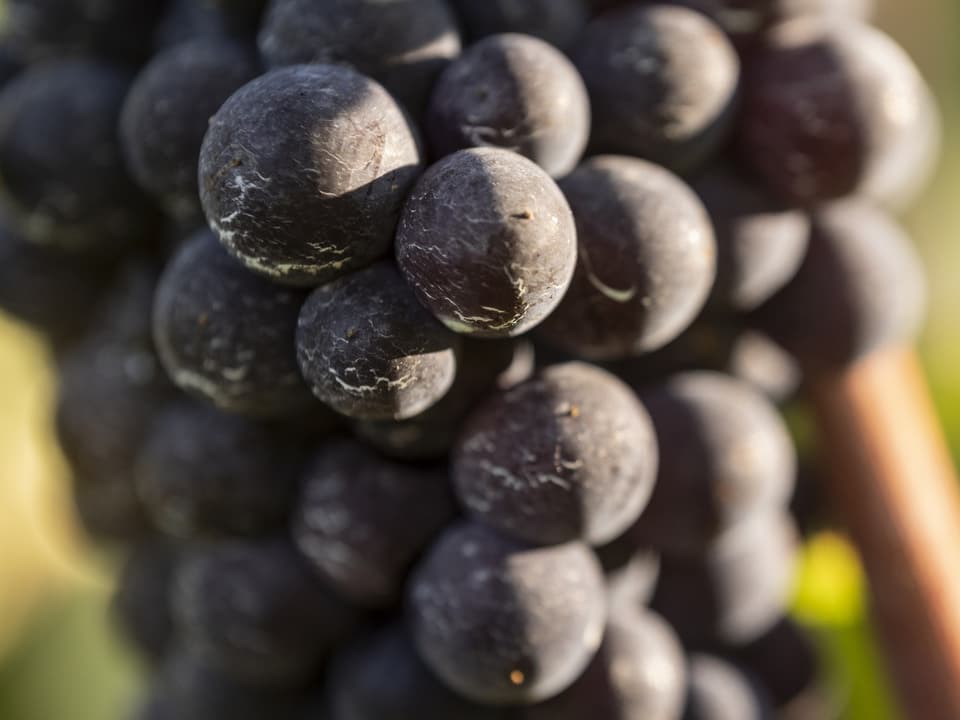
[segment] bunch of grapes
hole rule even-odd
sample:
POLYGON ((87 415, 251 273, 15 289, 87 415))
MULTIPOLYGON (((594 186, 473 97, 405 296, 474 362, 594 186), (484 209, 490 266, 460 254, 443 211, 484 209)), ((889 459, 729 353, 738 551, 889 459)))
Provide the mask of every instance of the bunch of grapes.
POLYGON ((0 58, 0 306, 47 334, 61 377, 56 429, 73 471, 76 509, 92 536, 129 549, 113 605, 119 625, 148 661, 151 681, 138 720, 681 720, 833 717, 810 642, 786 616, 799 534, 789 509, 797 474, 796 450, 778 409, 808 380, 912 334, 922 316, 923 282, 915 252, 890 215, 915 198, 937 154, 938 121, 931 95, 904 52, 865 21, 869 8, 852 0, 269 0, 9 0, 0 58))

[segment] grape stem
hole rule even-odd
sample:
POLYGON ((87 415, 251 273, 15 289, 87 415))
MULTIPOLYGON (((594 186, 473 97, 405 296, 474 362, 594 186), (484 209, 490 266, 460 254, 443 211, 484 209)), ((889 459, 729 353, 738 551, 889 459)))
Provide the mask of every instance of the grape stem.
POLYGON ((810 384, 810 397, 816 414, 825 469, 832 474, 829 493, 861 555, 871 588, 871 607, 889 668, 907 717, 928 720, 955 720, 960 717, 960 487, 919 361, 912 349, 898 348, 879 351, 844 370, 819 377, 810 384))

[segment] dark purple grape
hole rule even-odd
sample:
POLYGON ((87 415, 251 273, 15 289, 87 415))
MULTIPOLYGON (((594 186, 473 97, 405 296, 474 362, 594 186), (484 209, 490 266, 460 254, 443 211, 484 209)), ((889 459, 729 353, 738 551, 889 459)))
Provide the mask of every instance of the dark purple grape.
POLYGON ((925 301, 925 286, 921 262, 910 240, 891 217, 866 202, 851 200, 822 206, 813 215, 813 230, 806 258, 794 279, 755 313, 751 321, 797 360, 804 372, 815 373, 842 367, 879 348, 909 341, 917 331, 922 319, 925 301))
POLYGON ((338 720, 473 720, 515 720, 512 710, 480 705, 461 698, 437 680, 418 657, 407 630, 401 625, 395 624, 357 641, 334 660, 330 673, 332 716, 338 720))
POLYGON ((522 716, 523 720, 650 720, 677 720, 682 713, 687 671, 682 647, 668 624, 656 614, 639 608, 617 610, 610 618, 600 650, 581 677, 567 690, 550 700, 526 709, 522 716))
POLYGON ((445 395, 427 410, 411 418, 401 421, 361 421, 353 424, 353 433, 385 455, 405 460, 427 460, 440 458, 448 454, 455 443, 467 415, 492 391, 507 389, 529 378, 534 370, 534 350, 532 344, 524 340, 473 340, 465 336, 461 342, 461 351, 457 357, 457 368, 453 383, 445 395))
POLYGON ((689 685, 683 720, 773 720, 774 712, 764 691, 737 667, 721 658, 703 654, 693 654, 689 660, 689 685))
POLYGON ((580 539, 597 545, 613 539, 634 522, 649 500, 657 465, 656 439, 647 413, 627 386, 602 369, 580 363, 551 366, 530 380, 492 398, 471 415, 453 457, 453 477, 459 499, 473 517, 508 535, 531 543, 548 544, 580 539))
POLYGON ((137 490, 155 526, 171 536, 185 538, 226 535, 255 535, 279 528, 284 525, 293 506, 304 455, 299 438, 278 427, 226 414, 204 404, 183 402, 158 412, 149 437, 137 458, 134 475, 137 490))
POLYGON ((134 547, 121 569, 111 604, 113 617, 124 637, 151 662, 162 662, 167 655, 174 640, 171 600, 173 580, 180 557, 180 549, 169 540, 148 539, 134 547))
POLYGON ((796 455, 788 429, 773 405, 751 387, 730 377, 711 372, 680 373, 641 389, 640 398, 650 415, 656 434, 660 463, 649 504, 629 533, 639 545, 649 545, 671 555, 699 555, 715 538, 754 515, 786 507, 795 483, 796 455))
POLYGON ((227 249, 252 269, 275 280, 295 285, 315 286, 363 266, 388 253, 404 196, 420 171, 420 153, 416 139, 405 115, 381 85, 347 68, 313 64, 277 69, 247 84, 231 96, 212 119, 201 149, 199 172, 201 200, 208 221, 227 249))
POLYGON ((563 176, 574 168, 585 150, 589 134, 590 108, 587 91, 577 70, 563 54, 548 44, 533 37, 511 33, 489 37, 470 47, 444 71, 434 88, 426 120, 426 132, 433 151, 440 157, 464 148, 483 146, 499 147, 514 151, 534 161, 553 177, 563 176))
POLYGON ((759 637, 773 626, 786 610, 792 588, 797 552, 797 535, 792 519, 784 512, 760 514, 730 529, 712 542, 704 555, 697 557, 663 557, 656 589, 650 606, 667 619, 687 646, 693 649, 712 649, 721 644, 745 644, 759 637))
POLYGON ((129 63, 141 62, 149 53, 154 26, 160 17, 166 0, 142 0, 137 3, 126 0, 10 0, 5 5, 4 30, 11 45, 17 48, 20 55, 32 61, 53 56, 94 55, 129 63))
POLYGON ((80 256, 63 252, 54 247, 39 246, 25 239, 9 217, 0 212, 0 309, 44 333, 57 348, 64 348, 80 338, 87 329, 105 287, 109 282, 113 269, 113 265, 89 261, 80 256))
POLYGON ((899 209, 909 203, 931 173, 939 144, 939 119, 930 91, 903 50, 880 31, 855 22, 827 23, 814 18, 782 24, 769 32, 762 47, 752 56, 745 75, 743 111, 739 127, 740 160, 756 172, 765 185, 789 201, 810 204, 853 194, 864 196, 899 209))
POLYGON ((806 631, 792 620, 784 618, 762 635, 746 645, 728 651, 742 666, 749 670, 769 695, 775 706, 785 717, 799 720, 832 719, 840 717, 839 699, 835 697, 822 682, 822 672, 816 646, 806 631))
POLYGON ((296 353, 301 372, 316 397, 337 411, 351 418, 374 420, 404 419, 417 415, 436 403, 450 388, 454 380, 459 338, 444 327, 420 304, 393 264, 382 261, 322 286, 312 292, 300 310, 296 334, 296 353))
POLYGON ((346 64, 379 82, 409 109, 417 114, 423 108, 438 74, 460 51, 461 45, 456 20, 446 0, 392 0, 386 3, 376 0, 270 0, 260 32, 258 45, 265 60, 270 67, 306 63, 346 64))
POLYGON ((121 141, 128 168, 141 187, 158 201, 175 218, 202 218, 198 192, 198 158, 202 142, 212 116, 235 90, 256 76, 259 71, 257 60, 252 50, 237 42, 203 37, 174 46, 156 55, 136 78, 125 100, 120 122, 121 141))
POLYGON ((252 0, 248 2, 223 2, 219 0, 167 0, 166 9, 154 33, 155 46, 161 51, 181 43, 202 39, 214 41, 229 39, 252 43, 258 29, 263 0, 252 0))
POLYGON ((321 448, 307 467, 298 504, 291 522, 293 536, 298 547, 314 568, 342 595, 363 606, 390 606, 399 598, 406 575, 418 555, 455 517, 456 510, 445 467, 401 465, 381 458, 357 442, 341 442, 321 448))
POLYGON ((500 148, 477 148, 459 151, 433 165, 420 179, 405 203, 397 235, 396 255, 401 270, 422 303, 452 330, 482 337, 519 336, 539 323, 556 307, 568 287, 576 261, 576 231, 570 209, 558 187, 545 172, 528 159, 500 148))
POLYGON ((679 6, 634 4, 606 13, 594 20, 578 40, 573 56, 591 94, 593 121, 591 148, 596 152, 636 155, 681 172, 689 171, 708 158, 723 142, 732 123, 739 78, 738 56, 723 31, 700 13, 679 6))
MULTIPOLYGON (((750 60, 749 54, 771 25, 795 18, 813 16, 830 21, 844 20, 852 18, 867 19, 873 10, 874 0, 640 0, 648 5, 663 4, 677 5, 692 9, 704 14, 724 29, 741 51, 745 52, 748 65, 750 60)), ((588 0, 597 13, 630 4, 633 0, 588 0)))
POLYGON ((561 49, 569 48, 579 36, 588 18, 588 11, 584 0, 451 0, 462 21, 466 35, 474 41, 487 36, 504 33, 518 33, 537 37, 561 49))
POLYGON ((422 659, 443 682, 460 694, 475 701, 495 705, 527 704, 547 699, 569 686, 586 667, 601 642, 605 617, 605 597, 602 571, 593 553, 580 542, 539 549, 508 540, 477 524, 463 523, 443 534, 414 573, 410 584, 408 620, 412 636, 422 659))
POLYGON ((728 373, 755 388, 773 402, 782 403, 792 398, 799 390, 802 380, 802 372, 794 357, 764 333, 755 329, 745 328, 736 337, 725 368, 728 373))
POLYGON ((134 716, 137 720, 323 720, 322 716, 312 715, 304 716, 303 709, 312 699, 310 693, 297 690, 279 690, 249 685, 213 667, 197 654, 180 648, 170 656, 154 679, 145 702, 134 716))
POLYGON ((322 662, 336 644, 350 634, 355 613, 332 593, 312 574, 303 558, 284 540, 245 541, 233 540, 199 548, 185 556, 175 579, 174 610, 178 630, 187 644, 212 666, 246 683, 274 687, 302 687, 315 678, 322 662))
POLYGON ((245 268, 227 254, 210 232, 204 230, 196 234, 180 249, 165 270, 158 287, 153 314, 153 328, 159 355, 171 379, 181 388, 212 402, 225 411, 263 417, 297 413, 314 401, 300 375, 295 348, 296 323, 300 307, 306 296, 304 292, 276 285, 245 268))
POLYGON ((717 166, 697 176, 692 186, 699 196, 711 218, 717 240, 717 273, 709 303, 713 310, 749 311, 766 300, 792 278, 803 260, 809 238, 809 220, 802 211, 785 207, 777 200, 770 197, 763 188, 752 183, 728 167, 717 166))
POLYGON ((127 71, 99 61, 69 58, 33 65, 7 84, 0 95, 0 197, 28 240, 72 251, 118 255, 146 237, 157 221, 146 200, 126 172, 117 135, 118 120, 130 78, 127 71))
POLYGON ((609 360, 656 350, 678 336, 694 319, 707 299, 715 274, 716 246, 708 215, 694 193, 675 175, 647 161, 620 156, 602 156, 589 159, 560 183, 572 209, 577 227, 579 258, 571 286, 556 311, 545 321, 539 333, 546 341, 579 356, 596 360, 609 360))

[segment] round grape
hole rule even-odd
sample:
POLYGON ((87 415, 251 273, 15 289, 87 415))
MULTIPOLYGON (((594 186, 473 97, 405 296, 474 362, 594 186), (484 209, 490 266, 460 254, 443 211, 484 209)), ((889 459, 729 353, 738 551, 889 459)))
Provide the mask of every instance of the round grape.
POLYGON ((677 176, 651 163, 622 156, 592 157, 560 182, 574 214, 579 244, 579 259, 571 287, 556 310, 539 330, 543 339, 578 356, 596 360, 609 360, 652 351, 670 342, 691 324, 707 300, 715 275, 716 245, 709 217, 694 193, 677 176))
POLYGON ((408 621, 418 651, 433 673, 456 692, 477 702, 494 705, 528 704, 546 699, 565 689, 581 674, 601 643, 605 618, 605 602, 602 571, 592 552, 579 542, 544 548, 532 548, 506 539, 477 524, 464 523, 447 531, 437 542, 415 572, 410 583, 408 621))
POLYGON ((475 704, 455 694, 433 676, 417 655, 407 631, 401 624, 393 624, 369 637, 358 640, 334 661, 330 673, 332 715, 339 720, 486 720, 507 720, 514 717, 511 710, 475 704))
POLYGON ((197 166, 201 145, 211 117, 234 91, 259 73, 254 53, 240 43, 203 37, 177 45, 156 55, 136 78, 125 100, 120 122, 122 145, 129 170, 142 188, 153 196, 169 213, 178 218, 202 218, 198 194, 197 166))
POLYGON ((683 650, 675 634, 667 623, 654 613, 638 608, 622 608, 612 614, 600 650, 581 677, 567 690, 551 700, 525 710, 524 720, 581 720, 594 717, 606 720, 676 720, 682 713, 687 672, 683 650))
POLYGON ((296 348, 300 368, 314 394, 326 404, 348 417, 377 420, 409 418, 429 408, 449 390, 454 379, 459 340, 425 311, 391 262, 383 261, 316 289, 307 299, 300 312, 296 336, 296 348))
POLYGON ((737 55, 723 31, 701 13, 678 6, 635 4, 601 15, 588 26, 574 49, 574 59, 586 83, 592 101, 593 121, 591 148, 596 152, 636 155, 681 172, 692 170, 720 146, 732 124, 740 70, 737 55))
POLYGON ((159 355, 169 375, 180 388, 211 401, 223 410, 257 416, 273 416, 294 413, 313 401, 300 375, 295 352, 296 321, 306 293, 276 285, 246 269, 227 254, 208 231, 201 231, 191 238, 177 253, 165 270, 158 288, 153 313, 154 332, 159 355))
POLYGON ((577 70, 563 54, 545 42, 525 35, 504 34, 493 36, 476 43, 446 69, 435 86, 426 120, 426 132, 434 152, 442 156, 463 148, 489 146, 512 150, 534 161, 553 177, 565 175, 575 167, 586 147, 589 134, 590 108, 587 92, 577 70))
POLYGON ((357 442, 341 442, 322 448, 309 464, 302 482, 301 494, 291 523, 293 536, 298 547, 314 568, 342 595, 363 606, 390 606, 399 596, 407 573, 417 556, 455 516, 455 508, 445 468, 402 465, 384 460, 357 442))
POLYGON ((117 255, 147 237, 157 220, 147 201, 130 178, 125 167, 117 135, 118 120, 129 81, 128 71, 103 62, 77 58, 52 61, 31 66, 7 85, 0 94, 0 197, 29 240, 73 251, 117 255))
POLYGON ((774 713, 764 692, 737 667, 717 657, 703 654, 693 654, 689 661, 689 682, 687 702, 682 720, 772 720, 774 713))
POLYGON ((578 37, 588 19, 588 11, 584 0, 474 0, 451 0, 462 21, 466 33, 470 39, 475 41, 487 36, 503 33, 519 33, 539 38, 561 49, 569 48, 578 37))
POLYGON ((744 81, 744 99, 739 131, 739 159, 758 174, 764 184, 791 202, 810 204, 854 194, 865 196, 896 209, 908 205, 931 173, 939 148, 939 121, 932 95, 904 50, 878 30, 856 22, 828 23, 815 18, 782 24, 769 32, 762 47, 751 59, 744 81))
POLYGON ((277 687, 301 687, 315 676, 322 661, 339 640, 350 633, 354 612, 320 584, 301 557, 285 541, 267 539, 255 542, 235 540, 199 548, 185 557, 176 576, 173 605, 177 628, 191 648, 212 666, 248 684, 277 687))
POLYGON ((664 555, 651 607, 667 619, 690 649, 709 649, 721 644, 741 645, 756 639, 773 626, 786 611, 791 594, 797 557, 797 533, 792 520, 785 511, 759 514, 725 532, 713 541, 702 556, 677 557, 664 555))
POLYGON ((717 242, 717 273, 709 303, 714 311, 749 311, 758 306, 789 281, 799 268, 807 248, 809 233, 809 218, 800 210, 788 208, 729 167, 715 166, 697 177, 692 185, 710 215, 717 242))
POLYGON ((301 65, 274 70, 238 89, 213 117, 202 146, 199 167, 200 198, 208 221, 226 248, 250 268, 272 279, 295 285, 317 286, 353 269, 361 267, 388 253, 404 196, 420 171, 420 153, 414 132, 400 108, 380 85, 348 68, 322 65, 301 65))
POLYGON ((794 357, 805 372, 816 373, 843 367, 879 348, 906 342, 916 334, 921 323, 925 304, 925 283, 921 262, 910 240, 892 218, 865 200, 848 200, 825 205, 813 213, 813 226, 808 252, 796 277, 754 313, 751 322, 794 357))
POLYGON ((445 0, 392 0, 386 3, 379 0, 270 0, 260 33, 259 48, 268 65, 272 67, 305 63, 347 64, 379 82, 413 112, 419 112, 425 104, 437 76, 452 58, 459 54, 461 46, 456 20, 445 0))
POLYGON ((461 502, 473 517, 508 535, 529 542, 547 544, 582 539, 595 544, 611 541, 636 520, 650 497, 657 466, 656 442, 649 416, 632 391, 612 375, 596 367, 576 362, 548 367, 532 379, 492 398, 470 416, 453 458, 454 485, 461 502))
POLYGON ((502 337, 520 335, 541 322, 559 303, 571 280, 576 260, 576 232, 571 211, 558 187, 545 172, 528 159, 499 147, 461 150, 433 165, 419 180, 404 206, 396 240, 396 255, 401 270, 414 289, 420 301, 451 329, 481 337, 502 337))
POLYGON ((639 544, 650 545, 672 555, 700 555, 717 535, 756 514, 786 506, 793 490, 796 470, 796 453, 788 429, 774 406, 751 387, 730 377, 711 372, 680 373, 642 389, 639 395, 654 424, 660 463, 649 504, 631 532, 639 544))
POLYGON ((137 490, 154 524, 168 535, 187 539, 223 535, 254 535, 283 526, 294 503, 303 455, 296 438, 279 428, 224 413, 204 404, 183 402, 169 407, 158 413, 149 437, 137 458, 134 475, 137 490))

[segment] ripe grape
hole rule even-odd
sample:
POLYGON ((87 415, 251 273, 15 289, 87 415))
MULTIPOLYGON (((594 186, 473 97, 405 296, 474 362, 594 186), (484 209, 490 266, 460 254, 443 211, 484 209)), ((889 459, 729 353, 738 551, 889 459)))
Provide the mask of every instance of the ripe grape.
POLYGON ((459 54, 461 46, 456 20, 445 0, 393 0, 387 3, 376 0, 270 0, 260 29, 259 46, 266 63, 271 67, 308 63, 347 64, 380 83, 412 112, 419 113, 425 104, 437 76, 451 60, 459 54))
POLYGON ((695 555, 703 551, 716 536, 752 516, 786 506, 793 490, 796 470, 796 454, 786 424, 769 401, 745 384, 718 373, 689 371, 641 389, 640 398, 649 413, 655 429, 660 462, 649 505, 630 532, 640 544, 650 545, 672 555, 695 555))
POLYGON ((782 24, 770 31, 763 45, 751 59, 745 75, 743 108, 739 125, 739 159, 769 187, 791 203, 811 204, 856 194, 896 208, 907 206, 929 176, 936 158, 939 142, 939 119, 930 91, 906 54, 882 32, 857 22, 825 23, 814 18, 782 24))
POLYGON ((231 540, 198 548, 184 558, 176 576, 173 604, 177 628, 191 649, 213 667, 249 684, 277 687, 302 687, 315 676, 323 660, 340 640, 350 634, 354 612, 313 576, 305 561, 284 539, 265 539, 256 541, 231 540))
POLYGON ((114 269, 112 263, 104 263, 63 252, 55 247, 45 247, 29 242, 6 213, 0 212, 0 309, 25 322, 44 333, 58 349, 63 349, 81 338, 88 326, 114 269))
POLYGON ((476 704, 458 696, 434 677, 417 655, 407 630, 399 623, 378 631, 371 636, 361 638, 336 658, 330 671, 331 713, 338 720, 481 720, 506 720, 514 718, 510 710, 476 704))
POLYGON ((199 164, 200 198, 208 221, 226 248, 249 268, 272 279, 293 285, 314 286, 366 265, 388 252, 404 197, 420 171, 420 153, 415 133, 401 109, 379 84, 348 68, 324 65, 298 65, 275 70, 244 85, 228 99, 212 119, 202 145, 199 164))
POLYGON ((599 652, 583 674, 569 689, 552 699, 526 709, 522 720, 581 720, 586 717, 601 720, 673 720, 680 717, 683 707, 687 673, 683 650, 674 632, 664 620, 654 613, 638 608, 622 608, 612 614, 599 652))
POLYGON ((805 372, 815 373, 842 367, 879 348, 906 342, 917 332, 925 306, 925 284, 921 262, 910 240, 891 217, 865 200, 849 200, 824 205, 814 212, 809 250, 796 276, 753 315, 752 321, 796 359, 805 372))
POLYGON ((29 241, 67 250, 118 256, 148 236, 148 231, 157 223, 146 199, 133 184, 124 165, 116 131, 118 119, 130 78, 127 70, 101 61, 77 58, 56 60, 31 66, 6 85, 0 93, 0 198, 29 241))
POLYGON ((154 524, 168 535, 189 539, 225 535, 253 535, 280 528, 284 525, 293 506, 304 455, 299 439, 278 427, 227 414, 198 402, 180 402, 158 412, 149 436, 136 461, 134 479, 140 497, 154 524))
POLYGON ((512 150, 534 161, 553 177, 563 176, 575 167, 587 144, 590 121, 589 99, 581 77, 570 61, 550 44, 531 37, 515 33, 490 36, 470 47, 445 70, 434 87, 424 127, 433 151, 441 157, 463 148, 489 146, 512 150))
POLYGON ((687 702, 682 720, 772 720, 774 714, 769 700, 761 689, 737 667, 720 658, 704 654, 693 654, 689 660, 689 682, 687 702))
POLYGON ((707 299, 715 274, 716 248, 713 231, 705 209, 690 188, 670 172, 644 160, 619 156, 592 157, 561 181, 561 187, 572 208, 577 228, 579 259, 571 286, 557 309, 539 329, 542 339, 578 356, 596 360, 610 360, 652 351, 674 339, 694 320, 707 299))
MULTIPOLYGON (((41 60, 53 56, 68 56, 93 55, 127 63, 140 62, 151 48, 150 40, 154 27, 164 8, 165 0, 143 0, 133 3, 128 0, 98 0, 94 2, 71 0, 9 0, 5 4, 4 30, 11 44, 18 49, 18 54, 31 61, 41 60)), ((75 87, 87 89, 83 84, 75 87)))
POLYGON ((135 79, 125 100, 120 120, 121 141, 128 168, 141 187, 150 194, 174 217, 190 219, 202 217, 198 195, 197 165, 200 148, 211 117, 234 91, 258 74, 257 60, 252 52, 241 43, 205 37, 179 44, 154 56, 135 79))
POLYGON ((509 536, 528 542, 546 544, 581 539, 596 545, 613 539, 634 522, 649 500, 657 465, 656 442, 648 414, 627 386, 601 369, 580 363, 550 366, 530 380, 492 398, 471 415, 453 455, 453 479, 458 496, 470 515, 509 536))
POLYGON ((182 246, 166 268, 158 286, 153 313, 154 334, 160 358, 169 375, 179 387, 212 402, 225 411, 268 417, 301 411, 313 400, 300 375, 296 359, 295 340, 297 317, 306 294, 295 289, 278 286, 251 272, 229 256, 209 231, 200 231, 182 246))
POLYGON ((591 23, 579 39, 572 54, 590 93, 593 121, 591 148, 596 152, 639 156, 680 172, 692 170, 718 148, 731 128, 740 72, 737 55, 723 31, 701 13, 681 7, 660 4, 648 6, 634 4, 605 13, 591 23))
POLYGON ((697 176, 692 185, 709 213, 714 228, 717 245, 717 273, 709 303, 712 308, 720 310, 749 311, 763 302, 790 280, 800 266, 806 251, 809 233, 809 220, 802 211, 784 206, 777 200, 769 196, 762 187, 752 183, 729 167, 717 166, 697 176))
POLYGON ((475 41, 488 36, 503 33, 519 33, 539 38, 561 49, 567 49, 575 42, 587 20, 588 14, 584 0, 498 0, 451 0, 460 17, 467 36, 475 41))
POLYGON ((410 582, 408 623, 419 654, 434 674, 452 689, 470 700, 493 705, 527 704, 547 699, 569 686, 586 667, 601 642, 605 617, 605 602, 602 570, 592 552, 579 542, 538 549, 506 539, 475 523, 458 524, 442 535, 413 574, 410 582))
POLYGON ((528 159, 500 148, 477 148, 458 151, 431 166, 416 185, 405 203, 396 239, 396 254, 399 267, 422 303, 452 330, 482 337, 503 337, 520 335, 538 324, 556 307, 570 283, 576 260, 576 232, 571 211, 558 187, 545 172, 528 159))
POLYGON ((390 606, 400 595, 404 580, 417 555, 455 518, 455 507, 445 467, 404 465, 379 458, 357 442, 341 441, 320 448, 306 468, 300 496, 291 523, 291 531, 299 549, 317 571, 342 595, 363 606, 390 606))
POLYGON ((721 644, 741 645, 753 641, 772 627, 785 612, 792 588, 797 552, 797 535, 793 522, 784 511, 762 513, 728 530, 712 542, 703 555, 683 557, 664 556, 651 607, 667 619, 690 649, 712 649, 721 644))
POLYGON ((454 380, 459 339, 440 324, 420 304, 392 263, 384 261, 322 286, 311 293, 300 311, 296 335, 296 352, 301 371, 315 396, 347 417, 372 420, 405 419, 416 415, 436 403, 449 389, 454 380))

